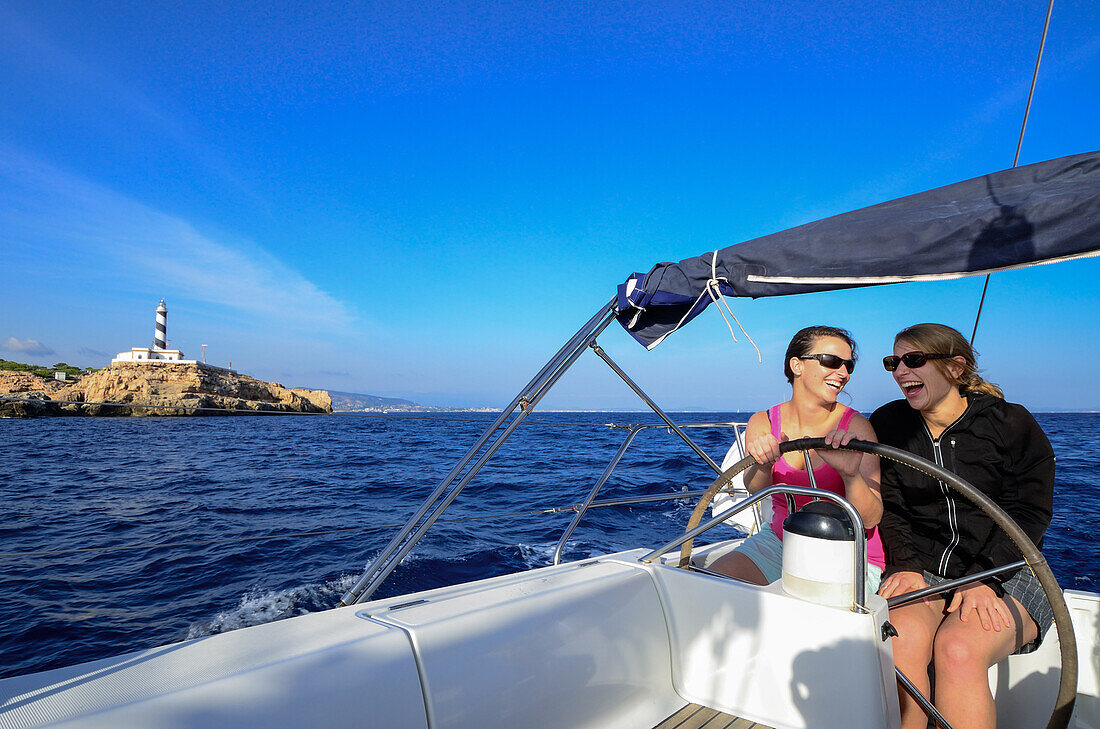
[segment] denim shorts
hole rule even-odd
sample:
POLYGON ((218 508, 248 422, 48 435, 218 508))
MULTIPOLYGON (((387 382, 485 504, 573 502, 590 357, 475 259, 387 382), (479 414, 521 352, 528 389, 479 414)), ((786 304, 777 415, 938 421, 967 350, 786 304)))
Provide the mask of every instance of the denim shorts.
MULTIPOLYGON (((760 570, 769 584, 781 579, 782 573, 782 557, 783 547, 782 542, 770 527, 766 527, 744 540, 735 550, 749 558, 760 570)), ((882 577, 882 568, 867 562, 866 581, 866 588, 867 594, 876 594, 882 577)))

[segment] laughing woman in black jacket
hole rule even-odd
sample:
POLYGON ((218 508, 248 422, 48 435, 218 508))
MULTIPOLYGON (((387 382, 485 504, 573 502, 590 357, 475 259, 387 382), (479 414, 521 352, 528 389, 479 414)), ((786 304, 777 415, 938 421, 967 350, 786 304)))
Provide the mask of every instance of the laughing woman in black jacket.
MULTIPOLYGON (((1054 455, 1049 441, 1026 408, 1005 401, 1000 389, 979 377, 972 347, 957 330, 938 324, 917 324, 896 335, 893 354, 883 361, 906 397, 878 408, 870 420, 882 443, 908 450, 960 475, 1002 507, 1040 548, 1052 511, 1054 455)), ((929 693, 928 665, 935 663, 935 703, 948 721, 955 727, 995 727, 996 713, 987 678, 988 667, 1016 651, 1033 650, 1052 623, 1052 613, 1034 575, 1026 568, 890 611, 890 619, 900 634, 893 641, 894 662, 927 697, 929 693)), ((881 460, 884 513, 879 527, 887 553, 887 566, 879 593, 886 598, 1017 561, 1021 557, 1005 533, 982 511, 942 483, 903 465, 881 460)), ((907 693, 900 692, 903 729, 925 727, 927 717, 907 693)))

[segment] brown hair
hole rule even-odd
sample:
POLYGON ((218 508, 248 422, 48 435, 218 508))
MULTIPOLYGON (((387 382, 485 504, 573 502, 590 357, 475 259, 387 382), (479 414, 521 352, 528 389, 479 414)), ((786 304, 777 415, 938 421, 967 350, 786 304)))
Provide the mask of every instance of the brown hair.
POLYGON ((818 338, 833 337, 843 340, 851 348, 853 362, 858 359, 855 341, 847 330, 836 327, 821 325, 802 328, 792 338, 787 348, 784 363, 784 373, 789 384, 793 384, 794 376, 790 366, 790 359, 810 354, 818 338))
POLYGON ((933 323, 921 323, 905 328, 894 337, 894 343, 903 340, 913 345, 921 351, 929 354, 936 353, 962 357, 965 361, 963 373, 957 378, 952 376, 947 363, 951 360, 928 360, 939 369, 950 382, 958 388, 960 394, 981 393, 989 394, 1003 399, 1003 392, 998 386, 985 380, 979 373, 976 363, 976 355, 970 344, 962 334, 949 326, 933 323))

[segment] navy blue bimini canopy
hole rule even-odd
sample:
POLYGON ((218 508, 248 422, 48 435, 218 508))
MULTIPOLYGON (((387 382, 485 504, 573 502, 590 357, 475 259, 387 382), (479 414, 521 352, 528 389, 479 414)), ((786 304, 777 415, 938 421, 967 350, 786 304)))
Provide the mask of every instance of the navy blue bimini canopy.
POLYGON ((722 295, 754 298, 914 281, 950 279, 1100 254, 1100 151, 1010 169, 828 218, 674 263, 659 263, 647 274, 634 273, 618 289, 619 323, 649 349, 704 310, 712 299, 707 289, 715 287, 722 295))

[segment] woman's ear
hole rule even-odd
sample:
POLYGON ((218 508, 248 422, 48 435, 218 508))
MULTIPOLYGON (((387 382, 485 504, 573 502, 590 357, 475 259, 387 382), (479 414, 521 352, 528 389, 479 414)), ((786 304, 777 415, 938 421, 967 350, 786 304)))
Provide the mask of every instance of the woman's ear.
POLYGON ((792 357, 789 361, 789 365, 790 369, 794 376, 799 376, 802 374, 803 362, 796 357, 792 357))
POLYGON ((960 356, 954 356, 944 361, 952 379, 958 380, 966 369, 966 361, 964 357, 960 356))

